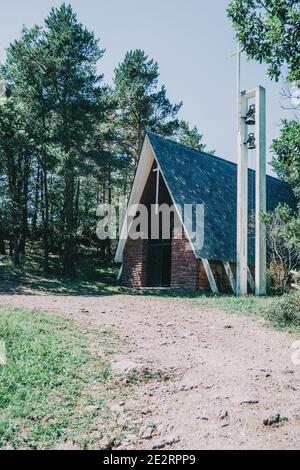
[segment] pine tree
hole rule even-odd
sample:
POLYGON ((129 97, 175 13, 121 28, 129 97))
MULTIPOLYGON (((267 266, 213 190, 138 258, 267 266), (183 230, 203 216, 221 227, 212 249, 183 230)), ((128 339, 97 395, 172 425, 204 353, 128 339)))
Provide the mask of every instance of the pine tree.
POLYGON ((186 146, 196 149, 196 150, 209 153, 214 154, 215 151, 208 151, 205 146, 207 145, 202 142, 203 136, 198 130, 196 126, 190 128, 188 121, 180 120, 178 129, 174 138, 177 142, 186 146))
POLYGON ((5 208, 6 219, 1 218, 3 223, 2 230, 8 232, 11 244, 11 254, 13 262, 17 267, 20 263, 20 255, 26 240, 27 234, 28 198, 28 184, 30 173, 32 148, 30 140, 24 124, 26 111, 22 105, 11 96, 5 102, 0 103, 0 158, 2 169, 4 172, 3 182, 6 189, 7 200, 2 210, 5 208))
POLYGON ((178 121, 177 116, 182 104, 171 104, 166 95, 166 89, 163 85, 160 89, 158 83, 159 76, 158 65, 153 59, 149 59, 143 50, 136 50, 126 53, 123 63, 122 61, 115 70, 114 81, 114 86, 119 112, 120 140, 122 149, 125 154, 132 157, 137 164, 146 129, 148 129, 166 136, 172 136, 178 128, 178 121))
POLYGON ((42 35, 42 42, 45 53, 45 71, 47 78, 46 94, 48 102, 54 117, 53 138, 58 149, 61 173, 63 177, 64 191, 63 220, 63 249, 64 257, 63 262, 65 273, 71 276, 75 275, 76 239, 75 201, 76 195, 76 177, 78 177, 78 169, 85 155, 86 145, 94 129, 95 124, 103 118, 103 97, 105 90, 100 85, 103 77, 97 73, 96 66, 104 51, 99 48, 99 44, 92 33, 79 23, 71 7, 63 4, 59 9, 52 9, 45 21, 45 28, 42 35))
MULTIPOLYGON (((36 196, 35 205, 40 201, 42 224, 44 255, 44 269, 47 273, 49 269, 49 188, 48 173, 53 170, 56 162, 54 146, 52 142, 52 113, 46 98, 46 76, 45 53, 41 40, 42 30, 36 26, 31 29, 23 28, 21 38, 11 44, 7 51, 7 59, 3 71, 8 88, 8 93, 26 110, 23 114, 24 123, 32 143, 33 158, 32 163, 32 171, 37 174, 36 187, 36 196)), ((37 213, 37 206, 33 209, 37 213)), ((36 226, 36 220, 33 225, 36 226)))
POLYGON ((94 35, 79 22, 71 7, 64 4, 59 8, 53 8, 45 21, 44 27, 35 27, 30 30, 24 29, 20 40, 15 42, 10 46, 4 71, 5 78, 9 86, 10 92, 27 109, 26 122, 33 144, 36 161, 36 174, 40 181, 36 180, 36 194, 40 197, 46 270, 48 266, 50 212, 52 205, 49 192, 49 178, 54 174, 62 179, 61 184, 63 201, 59 204, 61 213, 55 216, 61 225, 60 229, 64 271, 69 276, 75 276, 76 252, 76 232, 78 220, 78 207, 80 195, 80 173, 92 150, 90 145, 100 123, 104 121, 107 111, 107 88, 102 85, 103 76, 97 73, 97 63, 104 53, 94 35))

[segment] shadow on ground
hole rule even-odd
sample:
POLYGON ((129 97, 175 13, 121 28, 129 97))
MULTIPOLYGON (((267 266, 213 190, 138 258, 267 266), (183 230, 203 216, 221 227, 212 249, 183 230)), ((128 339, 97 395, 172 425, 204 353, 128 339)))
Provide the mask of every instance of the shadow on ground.
POLYGON ((58 295, 81 295, 96 296, 113 295, 119 293, 119 289, 116 283, 116 269, 112 268, 99 268, 97 276, 90 279, 80 273, 77 279, 71 280, 55 273, 46 276, 41 269, 34 268, 28 266, 24 267, 15 268, 6 262, 0 262, 0 294, 16 294, 29 295, 39 293, 37 292, 58 295))
POLYGON ((6 264, 0 263, 0 295, 8 294, 19 295, 17 294, 30 295, 40 293, 55 295, 66 295, 107 296, 124 294, 134 296, 148 296, 164 298, 196 298, 205 296, 214 297, 208 292, 191 292, 162 288, 152 288, 136 289, 123 287, 119 286, 116 280, 116 275, 117 269, 113 268, 105 269, 99 273, 97 280, 93 280, 78 278, 72 281, 61 276, 54 275, 46 277, 43 273, 38 271, 28 272, 21 268, 13 268, 6 264))

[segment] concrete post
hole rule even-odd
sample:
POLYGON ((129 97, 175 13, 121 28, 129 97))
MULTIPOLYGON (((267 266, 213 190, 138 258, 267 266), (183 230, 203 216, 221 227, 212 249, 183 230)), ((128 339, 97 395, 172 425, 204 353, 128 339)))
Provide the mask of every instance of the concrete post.
POLYGON ((260 218, 261 212, 266 212, 266 96, 265 89, 261 86, 256 89, 256 138, 257 142, 256 153, 256 204, 255 225, 256 229, 255 236, 255 252, 256 256, 255 263, 255 291, 256 295, 266 295, 266 229, 265 225, 260 218))
POLYGON ((238 135, 238 161, 237 190, 237 274, 236 291, 237 295, 247 295, 247 279, 248 257, 248 157, 247 148, 245 144, 246 138, 246 126, 243 118, 247 111, 247 101, 245 92, 240 94, 240 123, 238 135))
POLYGON ((256 142, 256 170, 255 177, 256 181, 255 185, 256 189, 255 240, 255 291, 256 295, 266 295, 266 228, 260 219, 261 212, 266 211, 266 93, 264 87, 258 87, 257 89, 240 93, 239 110, 240 121, 238 135, 238 165, 237 188, 237 274, 236 289, 237 295, 247 295, 248 261, 248 164, 247 129, 245 118, 248 108, 248 100, 255 98, 256 114, 255 134, 256 142))

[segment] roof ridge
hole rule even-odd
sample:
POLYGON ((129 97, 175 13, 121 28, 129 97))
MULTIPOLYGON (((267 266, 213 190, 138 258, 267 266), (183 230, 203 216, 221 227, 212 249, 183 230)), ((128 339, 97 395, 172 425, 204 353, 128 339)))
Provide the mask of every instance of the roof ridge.
MULTIPOLYGON (((170 138, 164 136, 150 131, 145 132, 149 135, 150 133, 154 136, 179 146, 184 147, 184 148, 197 153, 197 154, 212 157, 216 160, 220 160, 224 162, 234 166, 237 167, 237 163, 226 159, 226 158, 206 152, 198 150, 192 147, 190 147, 186 145, 175 141, 170 138)), ((290 187, 289 183, 274 176, 266 174, 266 177, 275 180, 280 183, 282 184, 282 183, 289 186, 290 187)), ((256 170, 252 169, 253 168, 248 168, 248 172, 249 171, 255 174, 256 170)))

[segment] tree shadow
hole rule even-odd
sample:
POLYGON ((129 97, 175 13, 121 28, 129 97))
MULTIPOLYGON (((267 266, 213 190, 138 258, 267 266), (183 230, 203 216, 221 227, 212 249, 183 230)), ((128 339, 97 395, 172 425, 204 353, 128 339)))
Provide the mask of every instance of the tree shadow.
POLYGON ((98 274, 97 279, 93 278, 89 279, 80 275, 77 279, 70 279, 54 274, 47 276, 41 270, 35 269, 14 268, 7 264, 1 262, 0 269, 0 295, 31 295, 38 294, 61 295, 100 296, 111 295, 115 295, 119 293, 119 288, 116 282, 115 270, 112 268, 104 269, 98 274))

